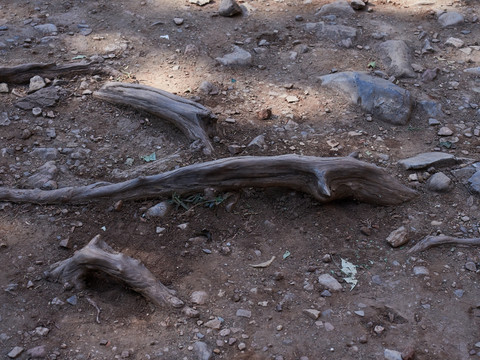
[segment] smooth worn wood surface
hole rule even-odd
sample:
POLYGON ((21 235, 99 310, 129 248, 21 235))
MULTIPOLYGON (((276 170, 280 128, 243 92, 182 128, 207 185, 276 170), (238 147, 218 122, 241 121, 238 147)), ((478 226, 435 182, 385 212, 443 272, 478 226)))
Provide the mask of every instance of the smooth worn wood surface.
POLYGON ((110 82, 94 93, 94 96, 102 100, 121 105, 128 105, 133 107, 150 113, 161 119, 169 122, 181 130, 188 139, 198 143, 205 154, 209 155, 214 151, 208 136, 215 134, 216 128, 216 119, 209 109, 200 104, 165 91, 144 85, 113 82, 110 82))
POLYGON ((459 238, 443 235, 438 236, 428 236, 421 240, 416 245, 409 249, 408 253, 413 253, 420 252, 424 251, 435 246, 448 245, 476 246, 480 245, 480 238, 459 238))
POLYGON ((382 169, 374 165, 357 160, 352 157, 324 158, 296 155, 271 156, 251 156, 227 158, 192 165, 156 175, 139 177, 119 183, 100 182, 84 186, 62 188, 53 190, 0 188, 0 201, 27 202, 43 204, 66 203, 81 203, 100 199, 127 200, 168 197, 175 193, 181 195, 203 192, 207 188, 212 188, 218 191, 231 190, 247 187, 283 187, 307 193, 320 202, 328 202, 341 199, 355 199, 359 201, 383 205, 395 205, 411 199, 416 195, 415 191, 405 186, 382 169))
POLYGON ((53 265, 51 270, 45 274, 48 280, 59 281, 72 284, 78 289, 82 289, 84 285, 82 280, 86 273, 93 271, 99 271, 122 281, 134 290, 142 295, 154 303, 158 305, 168 304, 176 308, 183 307, 184 303, 172 294, 169 289, 156 279, 152 273, 139 261, 123 254, 115 251, 97 235, 83 248, 75 252, 72 257, 53 265))
POLYGON ((119 75, 120 73, 108 67, 105 67, 99 64, 82 61, 81 62, 58 65, 54 63, 32 63, 24 64, 12 67, 0 67, 0 83, 3 82, 11 84, 24 84, 29 82, 30 78, 37 75, 51 79, 62 76, 91 73, 99 73, 104 72, 111 75, 115 74, 119 75))

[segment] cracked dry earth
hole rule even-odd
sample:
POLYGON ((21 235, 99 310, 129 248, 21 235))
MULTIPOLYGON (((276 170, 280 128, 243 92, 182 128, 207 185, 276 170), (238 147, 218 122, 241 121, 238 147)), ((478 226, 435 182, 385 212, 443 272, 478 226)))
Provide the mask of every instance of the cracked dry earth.
POLYGON ((162 217, 144 216, 148 209, 166 199, 116 202, 106 200, 76 205, 48 205, 0 203, 0 350, 1 358, 90 359, 470 359, 480 358, 479 250, 475 247, 438 246, 421 253, 406 253, 411 246, 428 235, 479 237, 479 176, 475 178, 480 144, 479 81, 480 52, 479 1, 370 0, 363 10, 352 10, 350 2, 332 4, 324 0, 239 0, 242 14, 232 17, 219 16, 219 0, 201 6, 186 0, 105 1, 0 1, 0 67, 35 62, 63 64, 91 58, 122 73, 114 78, 101 74, 46 79, 45 87, 57 87, 60 99, 50 107, 22 110, 16 103, 28 94, 29 84, 0 84, 0 182, 2 187, 53 189, 102 181, 117 182, 137 176, 158 173, 186 165, 230 156, 296 154, 334 158, 356 152, 361 160, 375 164, 418 192, 417 198, 397 206, 383 207, 350 200, 321 205, 309 196, 283 189, 243 189, 234 205, 220 193, 217 204, 201 202, 201 193, 187 211, 176 198, 162 217), (120 283, 99 273, 88 276, 85 290, 68 290, 44 279, 43 273, 54 263, 70 257, 98 233, 114 249, 141 261, 154 275, 201 315, 193 319, 172 308, 155 306, 120 283), (91 95, 108 81, 123 81, 153 86, 200 102, 219 117, 211 157, 196 150, 179 130, 131 107, 110 105, 91 95), (321 76, 349 71, 362 72, 409 91, 414 104, 406 122, 393 124, 375 112, 385 104, 380 101, 370 110, 335 88, 324 87, 321 76), (428 164, 416 169, 407 169, 398 162, 423 153, 442 153, 452 161, 428 164), (235 46, 251 54, 241 65, 222 65, 218 59, 232 52, 235 46), (357 284, 353 289, 342 270, 342 258, 355 266, 357 284), (403 225, 406 244, 394 248, 385 239, 403 225), (390 40, 400 40, 394 50, 382 50, 390 40), (251 267, 276 256, 266 268, 251 267))

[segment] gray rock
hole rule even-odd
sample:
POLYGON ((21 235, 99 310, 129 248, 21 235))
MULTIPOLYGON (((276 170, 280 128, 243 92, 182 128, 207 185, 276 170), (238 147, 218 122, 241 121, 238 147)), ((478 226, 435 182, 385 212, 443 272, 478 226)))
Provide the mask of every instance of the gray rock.
POLYGON ((398 163, 408 170, 411 169, 421 169, 431 167, 444 167, 454 165, 457 161, 454 155, 445 153, 437 152, 430 152, 417 155, 413 157, 401 160, 398 163))
POLYGON ((171 208, 171 204, 167 201, 163 201, 159 203, 150 208, 146 211, 145 216, 148 218, 162 218, 168 215, 169 212, 171 208))
POLYGON ((303 314, 304 314, 310 318, 314 320, 316 320, 320 317, 321 313, 319 310, 311 309, 305 309, 303 310, 303 314))
POLYGON ((216 58, 216 61, 225 66, 248 66, 252 64, 252 55, 247 51, 237 46, 234 46, 234 51, 231 53, 224 55, 226 56, 216 58))
POLYGON ((426 267, 422 266, 415 266, 413 269, 414 275, 418 276, 419 275, 429 275, 429 271, 426 267))
POLYGON ((212 1, 210 0, 189 0, 190 3, 195 4, 201 6, 203 6, 210 3, 212 1))
POLYGON ((306 25, 307 31, 315 31, 317 37, 321 39, 328 39, 336 42, 355 39, 357 36, 357 29, 353 27, 342 25, 337 25, 327 24, 324 22, 319 22, 317 23, 311 23, 306 25))
POLYGON ((457 12, 452 12, 446 12, 442 14, 438 17, 438 21, 442 27, 454 26, 455 25, 464 23, 464 16, 457 12))
POLYGON ((208 95, 217 95, 219 92, 219 90, 215 85, 208 81, 203 81, 200 85, 198 89, 201 92, 208 95))
POLYGON ((480 194, 480 171, 478 171, 468 179, 468 183, 472 191, 477 194, 480 194))
POLYGON ((55 148, 35 148, 31 153, 33 156, 37 156, 44 161, 48 161, 55 160, 57 159, 59 155, 59 151, 55 148))
POLYGON ((214 319, 207 321, 204 325, 205 327, 213 329, 217 329, 217 330, 221 328, 222 322, 219 318, 214 318, 214 319))
POLYGON ((57 33, 57 27, 53 24, 40 24, 33 27, 44 35, 48 35, 53 33, 57 33))
POLYGON ((184 23, 184 19, 182 18, 174 18, 173 21, 175 24, 179 26, 183 24, 184 23))
POLYGON ((333 291, 340 291, 342 290, 342 286, 335 278, 328 274, 323 274, 318 277, 318 281, 320 285, 327 288, 328 290, 333 291))
POLYGON ((421 100, 417 102, 417 108, 418 108, 424 112, 430 117, 439 117, 443 115, 442 106, 440 103, 434 101, 426 100, 421 100))
POLYGON ((241 7, 237 4, 235 0, 222 0, 220 4, 219 9, 218 11, 220 16, 229 17, 237 15, 242 13, 242 11, 241 7))
POLYGON ((72 296, 66 299, 66 302, 73 306, 77 305, 78 301, 78 297, 75 295, 72 296))
POLYGON ((39 107, 41 108, 54 106, 59 99, 59 93, 57 89, 53 87, 48 87, 39 90, 33 93, 28 95, 17 101, 15 105, 19 108, 25 110, 30 110, 35 107, 39 107))
POLYGON ((32 114, 35 116, 40 116, 42 113, 42 109, 38 107, 34 107, 32 110, 32 114))
POLYGON ((405 244, 409 241, 408 236, 408 232, 404 225, 402 226, 397 229, 391 232, 387 238, 386 240, 391 246, 395 248, 401 246, 405 244))
POLYGON ((410 92, 386 80, 368 75, 363 73, 353 72, 340 72, 319 77, 322 86, 334 89, 339 91, 349 98, 352 103, 360 105, 365 111, 386 122, 396 125, 405 125, 410 118, 413 102, 410 92))
POLYGON ((44 80, 41 76, 36 75, 30 79, 29 88, 28 92, 31 93, 36 91, 46 86, 46 84, 44 80))
POLYGON ((387 360, 402 360, 402 356, 400 352, 393 350, 388 349, 384 349, 384 358, 387 360))
POLYGON ((449 128, 445 126, 444 126, 439 129, 437 134, 440 136, 449 136, 453 135, 453 131, 449 128))
POLYGON ((379 285, 383 285, 383 282, 380 276, 378 275, 373 275, 371 278, 371 280, 374 284, 379 285))
POLYGON ((440 125, 440 123, 437 119, 433 118, 429 118, 428 121, 428 125, 433 126, 440 125))
POLYGON ((358 10, 362 10, 366 7, 366 3, 364 1, 360 0, 351 0, 350 3, 350 5, 353 9, 358 10))
POLYGON ((454 295, 459 298, 463 297, 463 296, 465 292, 463 289, 458 289, 454 290, 454 295))
POLYGON ((242 309, 238 309, 236 312, 236 316, 238 317, 242 317, 249 318, 251 317, 251 312, 250 310, 242 309))
POLYGON ((11 124, 11 120, 9 119, 8 114, 7 112, 1 112, 0 115, 0 126, 7 126, 11 124))
POLYGON ((331 297, 332 295, 330 291, 328 290, 323 290, 320 295, 323 297, 331 297))
POLYGON ((355 12, 346 0, 338 0, 338 1, 331 3, 323 5, 316 15, 320 15, 321 16, 325 15, 332 14, 339 16, 349 16, 355 14, 355 12))
POLYGON ((480 76, 480 67, 476 67, 472 68, 468 68, 463 71, 466 73, 473 74, 477 76, 480 76))
POLYGON ((441 192, 445 192, 449 190, 450 188, 451 183, 451 179, 446 175, 442 172, 438 172, 433 175, 428 179, 427 184, 427 188, 432 191, 441 192))
POLYGON ((48 138, 52 139, 56 138, 56 130, 53 128, 48 128, 45 133, 48 138))
POLYGON ((0 93, 8 93, 9 91, 8 85, 5 83, 0 83, 0 93))
POLYGON ((46 352, 45 347, 46 346, 42 345, 27 350, 27 354, 28 358, 37 359, 41 359, 46 358, 46 352))
POLYGON ((193 348, 194 351, 198 360, 207 360, 211 359, 212 355, 212 351, 210 350, 205 342, 198 341, 194 343, 193 348))
POLYGON ((477 271, 477 267, 475 263, 476 262, 470 261, 469 261, 465 263, 465 269, 469 270, 470 271, 475 272, 477 271))
POLYGON ((428 39, 425 39, 423 49, 422 47, 421 53, 424 54, 431 53, 435 52, 435 50, 428 39))
POLYGON ((40 326, 35 328, 35 334, 39 335, 40 336, 47 336, 50 331, 49 329, 45 327, 40 326))
POLYGON ((205 304, 205 303, 208 298, 208 294, 204 291, 194 291, 191 295, 191 302, 195 304, 201 305, 205 304))
POLYGON ((476 170, 473 166, 463 167, 465 168, 456 169, 451 171, 452 175, 459 181, 465 184, 467 183, 468 179, 472 177, 475 174, 476 170))
POLYGON ((7 355, 8 357, 13 359, 18 357, 24 350, 24 348, 23 347, 15 346, 7 355))
POLYGON ((38 188, 48 190, 56 189, 57 185, 55 181, 53 181, 54 177, 58 174, 58 169, 54 161, 49 161, 43 165, 39 168, 38 168, 37 172, 29 177, 23 182, 23 186, 30 188, 38 188))
POLYGON ((355 314, 361 317, 364 317, 365 316, 365 312, 362 310, 361 310, 354 311, 355 314))
POLYGON ((416 75, 412 68, 411 63, 411 53, 409 48, 407 44, 402 40, 389 40, 382 43, 378 46, 379 52, 381 56, 383 61, 387 68, 388 75, 393 76, 397 78, 407 77, 408 78, 412 78, 416 77, 416 75))
POLYGON ((253 147, 255 146, 263 149, 264 148, 266 147, 265 138, 265 136, 264 135, 260 135, 256 137, 246 146, 249 147, 253 147))
POLYGON ((464 43, 464 41, 460 39, 452 37, 450 37, 446 40, 445 45, 447 46, 451 46, 456 48, 460 48, 463 47, 464 43))

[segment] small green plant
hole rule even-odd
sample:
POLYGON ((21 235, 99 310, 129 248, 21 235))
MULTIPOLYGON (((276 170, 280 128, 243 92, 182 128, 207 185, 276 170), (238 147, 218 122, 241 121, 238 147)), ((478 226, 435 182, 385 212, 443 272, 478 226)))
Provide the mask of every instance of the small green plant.
POLYGON ((203 206, 209 208, 219 205, 226 199, 223 194, 217 196, 213 199, 208 200, 204 198, 204 196, 200 194, 196 194, 186 197, 182 197, 175 193, 174 193, 170 201, 171 203, 176 205, 177 209, 180 207, 184 208, 185 210, 189 210, 194 207, 199 206, 203 206))

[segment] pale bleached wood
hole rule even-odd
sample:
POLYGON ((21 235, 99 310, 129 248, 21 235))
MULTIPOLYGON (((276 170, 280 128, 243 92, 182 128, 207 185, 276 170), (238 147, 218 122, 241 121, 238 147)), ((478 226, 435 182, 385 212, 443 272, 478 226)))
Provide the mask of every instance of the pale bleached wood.
POLYGON ((412 253, 421 252, 433 247, 443 245, 451 245, 472 246, 476 246, 480 245, 480 238, 460 238, 442 235, 437 236, 428 236, 418 242, 416 245, 409 249, 408 253, 412 253))
POLYGON ((99 271, 122 281, 135 291, 141 294, 149 300, 158 305, 168 304, 176 308, 183 307, 184 303, 172 294, 169 289, 160 282, 155 277, 140 261, 115 251, 97 235, 83 248, 75 252, 72 257, 52 265, 51 270, 45 273, 47 279, 73 285, 78 289, 84 289, 83 279, 88 272, 99 271))
POLYGON ((212 188, 220 191, 238 189, 248 187, 283 187, 307 193, 320 202, 329 202, 335 200, 348 198, 381 205, 395 205, 411 199, 416 195, 415 191, 405 186, 382 169, 374 165, 357 160, 352 157, 324 158, 295 155, 280 155, 282 156, 262 157, 248 156, 221 159, 192 165, 152 176, 143 176, 115 184, 102 182, 84 186, 62 188, 53 190, 0 188, 0 201, 25 202, 44 204, 65 203, 81 203, 100 199, 127 200, 168 197, 175 193, 181 195, 203 192, 205 188, 212 188))
POLYGON ((104 73, 115 76, 121 76, 121 73, 107 66, 96 63, 81 61, 83 62, 70 63, 58 65, 54 63, 31 63, 10 67, 0 67, 0 83, 4 82, 11 84, 21 84, 28 83, 31 78, 37 75, 52 79, 61 76, 70 76, 80 74, 89 74, 104 73))
POLYGON ((150 113, 161 119, 171 123, 182 131, 186 137, 195 142, 199 142, 201 148, 205 154, 209 155, 214 151, 208 136, 215 134, 216 128, 216 118, 210 110, 200 104, 165 91, 144 85, 114 82, 109 82, 103 86, 98 91, 94 92, 94 96, 102 100, 119 105, 127 105, 150 113))

